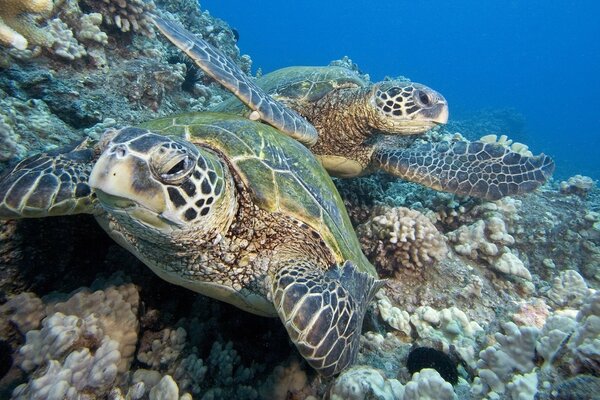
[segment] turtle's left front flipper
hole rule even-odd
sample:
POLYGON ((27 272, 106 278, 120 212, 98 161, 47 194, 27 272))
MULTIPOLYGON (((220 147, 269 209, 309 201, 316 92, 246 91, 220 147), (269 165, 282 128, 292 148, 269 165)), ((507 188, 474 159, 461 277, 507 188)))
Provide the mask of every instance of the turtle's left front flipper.
POLYGON ((383 283, 367 273, 359 271, 353 263, 348 260, 343 266, 334 266, 325 272, 311 263, 298 260, 280 263, 272 281, 272 296, 274 305, 291 339, 307 362, 323 376, 327 377, 337 374, 353 363, 357 355, 363 320, 368 303, 374 294, 383 283))
POLYGON ((213 47, 206 41, 171 22, 162 19, 153 15, 152 20, 159 30, 175 45, 192 59, 198 67, 230 91, 252 110, 256 112, 258 118, 304 144, 310 146, 316 143, 318 136, 316 129, 304 118, 295 111, 276 100, 259 87, 230 59, 218 49, 213 47))
POLYGON ((7 174, 0 178, 0 219, 34 218, 72 214, 93 213, 94 196, 87 182, 95 155, 94 150, 86 147, 88 142, 84 142, 74 148, 52 152, 44 153, 25 159, 19 163, 7 174))
POLYGON ((382 146, 376 149, 372 157, 372 162, 387 172, 406 180, 422 184, 437 190, 464 195, 468 195, 489 200, 496 200, 505 196, 519 195, 533 191, 548 180, 554 169, 554 162, 550 157, 543 154, 536 156, 523 155, 499 144, 491 143, 458 141, 449 142, 414 144, 407 148, 386 148, 382 146))

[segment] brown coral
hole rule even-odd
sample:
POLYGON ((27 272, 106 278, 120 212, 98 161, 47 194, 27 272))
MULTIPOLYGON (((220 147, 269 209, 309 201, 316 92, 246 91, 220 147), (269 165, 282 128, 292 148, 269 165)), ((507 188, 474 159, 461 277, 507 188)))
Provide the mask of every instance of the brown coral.
POLYGON ((366 255, 370 258, 383 276, 395 276, 403 269, 419 270, 424 267, 432 265, 446 256, 447 252, 447 247, 443 236, 426 216, 417 211, 402 207, 391 208, 383 207, 375 207, 372 218, 357 228, 357 232, 366 255))
POLYGON ((46 39, 46 35, 37 25, 35 19, 36 14, 47 16, 53 8, 53 4, 52 0, 0 0, 0 44, 22 50, 26 49, 30 42, 37 44, 45 44, 46 39))

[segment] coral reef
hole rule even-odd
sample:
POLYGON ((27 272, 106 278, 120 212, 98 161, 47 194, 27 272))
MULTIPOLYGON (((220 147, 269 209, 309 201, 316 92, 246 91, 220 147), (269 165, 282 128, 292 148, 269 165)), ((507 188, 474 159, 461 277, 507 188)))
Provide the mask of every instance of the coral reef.
MULTIPOLYGON (((336 181, 365 251, 387 281, 385 288, 378 293, 366 316, 357 365, 331 380, 322 380, 298 356, 279 321, 256 317, 161 281, 125 250, 113 243, 89 216, 45 220, 0 222, 0 354, 7 367, 0 370, 0 398, 221 399, 318 399, 328 395, 333 399, 463 399, 498 398, 541 399, 594 398, 600 386, 600 195, 593 179, 577 175, 523 197, 488 202, 437 192, 381 174, 336 181), (429 368, 408 370, 410 353, 425 346, 457 368, 458 380, 429 368)), ((23 2, 7 0, 0 9, 0 112, 0 171, 28 154, 74 144, 86 138, 97 139, 105 129, 183 111, 204 110, 224 98, 224 90, 179 57, 178 52, 159 37, 154 37, 146 15, 150 11, 179 22, 220 49, 250 74, 251 58, 240 54, 232 28, 190 0, 68 0, 23 2)), ((506 135, 522 140, 524 119, 514 110, 489 111, 433 130, 422 138, 431 141, 485 138, 524 152, 527 147, 510 141, 506 135)), ((368 79, 348 57, 331 63, 355 70, 368 79)))

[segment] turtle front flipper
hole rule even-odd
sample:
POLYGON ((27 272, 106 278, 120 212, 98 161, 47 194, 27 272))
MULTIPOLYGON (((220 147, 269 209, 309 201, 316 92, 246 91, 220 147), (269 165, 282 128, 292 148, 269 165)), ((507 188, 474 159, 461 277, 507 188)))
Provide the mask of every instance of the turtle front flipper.
POLYGON ((175 45, 189 56, 202 70, 229 90, 254 112, 250 115, 251 119, 260 119, 285 133, 289 136, 307 145, 312 145, 316 143, 318 134, 315 128, 305 119, 296 112, 271 97, 260 88, 231 60, 224 54, 201 38, 192 34, 184 29, 153 15, 154 25, 175 45))
POLYGON ((381 286, 383 281, 379 281, 367 273, 359 271, 354 264, 348 261, 342 266, 334 266, 325 272, 311 263, 300 261, 291 261, 281 264, 272 280, 272 297, 274 305, 291 339, 301 354, 313 368, 326 377, 337 374, 353 363, 357 355, 362 324, 369 300, 381 286))
POLYGON ((554 169, 554 162, 550 157, 543 154, 536 156, 523 155, 499 144, 491 143, 459 141, 455 142, 447 142, 416 144, 406 148, 391 149, 383 147, 376 148, 371 161, 382 170, 406 180, 422 184, 434 189, 462 195, 468 195, 489 200, 496 200, 505 196, 519 195, 533 191, 548 180, 554 169))
POLYGON ((94 158, 94 151, 81 145, 63 153, 59 151, 44 153, 25 159, 19 163, 7 174, 0 178, 0 219, 33 218, 93 212, 94 196, 87 182, 94 158))

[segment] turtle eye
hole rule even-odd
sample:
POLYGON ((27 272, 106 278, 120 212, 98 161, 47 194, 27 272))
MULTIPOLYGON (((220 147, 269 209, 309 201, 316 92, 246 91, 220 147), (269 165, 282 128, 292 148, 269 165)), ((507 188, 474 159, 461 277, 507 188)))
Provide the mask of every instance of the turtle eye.
POLYGON ((192 159, 188 154, 177 156, 160 166, 158 172, 160 178, 164 183, 173 184, 178 183, 186 177, 191 173, 193 169, 194 163, 192 159))
POLYGON ((432 105, 433 103, 432 99, 430 95, 424 91, 418 89, 414 95, 415 99, 423 106, 428 107, 432 105))

